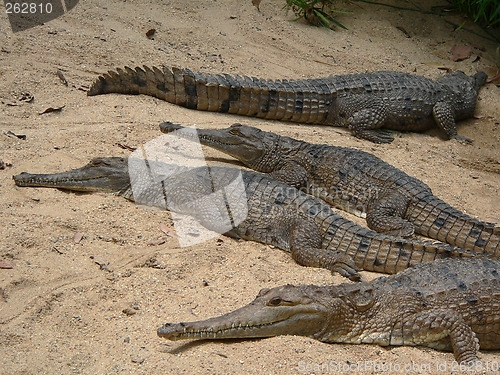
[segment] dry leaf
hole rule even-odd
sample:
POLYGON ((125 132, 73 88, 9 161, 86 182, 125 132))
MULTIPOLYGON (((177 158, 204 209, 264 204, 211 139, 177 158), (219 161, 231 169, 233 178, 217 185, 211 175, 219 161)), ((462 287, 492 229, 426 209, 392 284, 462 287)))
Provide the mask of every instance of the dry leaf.
POLYGON ((99 257, 94 256, 90 256, 90 257, 94 262, 96 264, 100 267, 100 269, 108 272, 112 272, 112 271, 109 267, 109 262, 107 262, 99 257))
POLYGON ((259 10, 257 11, 260 11, 260 7, 259 9, 261 1, 262 0, 252 0, 252 4, 259 10))
POLYGON ((159 229, 168 236, 173 237, 174 237, 174 230, 169 227, 166 225, 162 223, 159 225, 159 229))
POLYGON ((411 34, 403 27, 401 26, 396 26, 396 30, 397 29, 403 33, 407 38, 411 38, 411 34))
POLYGON ((50 249, 58 253, 59 254, 63 255, 65 253, 63 252, 56 247, 54 246, 50 249))
POLYGON ((18 106, 18 103, 16 101, 8 99, 3 99, 2 98, 1 103, 6 105, 9 106, 18 106))
POLYGON ((487 80, 487 83, 494 83, 498 85, 499 83, 500 85, 500 75, 497 75, 492 78, 487 80))
POLYGON ((126 145, 120 143, 116 143, 116 145, 123 149, 125 149, 130 151, 134 151, 138 148, 136 148, 126 145))
POLYGON ((31 93, 27 92, 22 92, 16 95, 15 95, 18 101, 30 103, 31 102, 34 100, 34 97, 31 93))
POLYGON ((148 243, 148 246, 158 246, 166 243, 166 239, 162 238, 157 240, 156 240, 148 243))
POLYGON ((56 74, 65 86, 68 86, 68 82, 64 76, 61 70, 58 69, 56 74))
POLYGON ((131 361, 134 363, 139 364, 139 365, 144 363, 146 359, 146 358, 135 356, 131 358, 131 361))
POLYGON ((10 137, 15 137, 22 140, 26 140, 26 135, 20 135, 16 134, 11 131, 6 131, 8 132, 4 132, 4 134, 10 137))
POLYGON ((439 70, 443 70, 447 72, 448 73, 452 73, 452 69, 448 67, 442 66, 438 67, 439 70))
POLYGON ((40 115, 53 112, 58 112, 62 110, 65 106, 64 104, 63 106, 59 107, 50 107, 39 113, 39 115, 40 115))
POLYGON ((146 34, 147 38, 152 39, 153 39, 155 32, 156 34, 156 29, 151 29, 147 31, 146 34))
POLYGON ((129 316, 135 315, 138 311, 132 308, 126 308, 121 311, 126 315, 129 316))
POLYGON ((84 234, 80 232, 76 232, 78 233, 75 233, 74 238, 74 242, 76 243, 80 243, 83 238, 84 234))
POLYGON ((14 267, 15 266, 11 263, 3 261, 1 261, 0 264, 0 269, 13 269, 14 267))
POLYGON ((155 256, 152 257, 148 259, 141 265, 138 267, 148 267, 158 269, 165 269, 165 267, 162 263, 157 260, 155 256))
POLYGON ((8 162, 4 162, 3 160, 0 160, 0 170, 3 170, 7 168, 8 167, 12 167, 12 163, 8 162))
POLYGON ((20 102, 24 102, 29 103, 33 101, 34 97, 31 93, 27 92, 22 92, 13 94, 14 99, 0 98, 1 103, 10 106, 17 106, 21 104, 20 102))
POLYGON ((456 61, 455 62, 464 60, 470 57, 472 52, 472 48, 470 46, 460 45, 456 45, 455 47, 454 45, 450 51, 452 61, 456 61))

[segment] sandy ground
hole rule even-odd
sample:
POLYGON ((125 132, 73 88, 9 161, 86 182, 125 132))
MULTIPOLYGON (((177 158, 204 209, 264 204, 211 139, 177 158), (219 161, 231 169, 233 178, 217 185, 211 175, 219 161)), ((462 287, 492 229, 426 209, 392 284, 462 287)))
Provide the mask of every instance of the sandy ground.
MULTIPOLYGON (((279 374, 304 373, 381 373, 388 369, 410 374, 451 373, 453 355, 423 348, 332 345, 301 337, 285 336, 259 340, 168 342, 156 337, 156 330, 162 323, 203 319, 227 312, 250 302, 261 288, 290 283, 326 284, 345 280, 326 271, 298 266, 287 254, 264 245, 221 237, 189 248, 180 248, 175 238, 165 236, 159 225, 172 225, 169 213, 142 209, 120 198, 104 194, 87 195, 71 194, 56 190, 15 188, 11 176, 24 171, 36 173, 60 171, 81 166, 96 156, 129 155, 116 143, 136 147, 159 135, 158 122, 167 120, 202 127, 223 128, 237 121, 314 142, 353 147, 369 151, 429 184, 436 195, 471 215, 492 222, 500 222, 500 89, 491 83, 481 90, 476 118, 461 122, 458 133, 476 140, 473 146, 445 140, 439 131, 399 134, 391 145, 375 145, 355 138, 345 129, 274 122, 187 110, 150 97, 114 95, 87 97, 84 91, 97 75, 120 65, 175 65, 214 72, 238 73, 268 78, 299 78, 387 69, 415 73, 434 78, 444 74, 440 66, 472 73, 482 69, 494 75, 495 44, 463 31, 456 31, 440 17, 357 3, 340 5, 353 13, 339 18, 350 30, 330 31, 292 22, 282 9, 284 1, 263 0, 258 12, 250 0, 86 1, 64 16, 34 29, 12 34, 1 4, 0 31, 0 107, 1 113, 0 160, 13 164, 0 172, 0 209, 2 213, 0 261, 13 265, 13 269, 0 269, 0 374, 127 374, 256 373, 279 374), (451 62, 448 51, 455 45, 474 46, 474 56, 462 62, 451 62), (62 111, 40 115, 46 108, 63 106, 62 111), (56 74, 59 68, 70 84, 65 87, 56 74), (145 36, 147 29, 157 29, 153 41, 145 36), (34 95, 32 103, 21 100, 24 92, 34 95), (4 134, 8 131, 26 135, 25 140, 4 134), (375 361, 375 369, 366 361, 375 361), (123 309, 136 313, 128 316, 123 309)), ((485 364, 500 360, 499 352, 481 352, 485 364)), ((208 156, 227 158, 207 149, 208 156)), ((461 24, 461 17, 449 16, 450 20, 461 24)), ((481 32, 467 21, 467 27, 481 32)), ((364 273, 367 279, 377 275, 364 273)))

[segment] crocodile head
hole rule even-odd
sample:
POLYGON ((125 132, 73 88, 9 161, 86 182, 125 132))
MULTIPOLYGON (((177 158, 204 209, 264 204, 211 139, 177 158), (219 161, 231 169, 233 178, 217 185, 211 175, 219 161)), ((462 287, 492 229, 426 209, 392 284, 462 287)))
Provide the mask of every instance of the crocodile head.
POLYGON ((13 177, 16 185, 23 187, 49 187, 75 191, 90 192, 100 191, 113 193, 125 196, 127 198, 126 193, 130 188, 130 179, 128 171, 128 163, 126 158, 116 157, 105 157, 101 158, 96 158, 83 167, 59 173, 49 174, 32 174, 24 172, 13 177))
MULTIPOLYGON (((234 124, 228 128, 222 129, 197 129, 197 134, 199 142, 204 145, 209 146, 227 154, 239 160, 244 164, 252 169, 266 173, 274 171, 281 162, 286 159, 288 154, 292 153, 298 148, 300 141, 287 137, 283 137, 271 132, 266 132, 254 127, 238 124, 234 124)), ((164 133, 170 133, 174 131, 183 129, 183 126, 169 122, 160 123, 160 130, 164 133)), ((181 137, 193 139, 192 133, 184 132, 175 133, 181 137)))
POLYGON ((221 316, 201 321, 185 323, 167 323, 157 330, 158 336, 171 340, 192 339, 256 338, 288 335, 314 336, 325 329, 328 319, 327 307, 310 297, 309 286, 298 286, 286 285, 270 289, 261 290, 255 300, 246 306, 221 316))
POLYGON ((469 117, 473 114, 475 108, 479 90, 486 82, 488 77, 486 73, 482 72, 479 72, 471 76, 467 76, 463 71, 458 71, 448 74, 438 79, 438 81, 451 89, 455 97, 451 99, 456 119, 461 119, 469 117))

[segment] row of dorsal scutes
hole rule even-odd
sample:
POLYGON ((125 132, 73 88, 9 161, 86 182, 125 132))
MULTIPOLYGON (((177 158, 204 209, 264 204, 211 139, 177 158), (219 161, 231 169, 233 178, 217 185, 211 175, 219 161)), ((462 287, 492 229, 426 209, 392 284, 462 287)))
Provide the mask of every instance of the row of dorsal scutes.
POLYGON ((202 73, 185 68, 171 67, 152 67, 144 66, 133 69, 127 66, 113 71, 109 71, 98 79, 89 90, 89 95, 95 95, 108 93, 141 94, 153 96, 171 103, 193 109, 227 113, 270 119, 307 123, 324 123, 327 117, 332 98, 338 88, 330 78, 316 79, 286 80, 275 80, 236 75, 202 73))
POLYGON ((328 80, 275 80, 236 75, 203 73, 183 68, 163 68, 165 85, 167 89, 165 100, 189 108, 235 114, 263 118, 308 123, 320 123, 325 120, 331 95, 331 89, 328 85, 328 80))
POLYGON ((408 208, 406 214, 406 218, 415 225, 415 232, 424 236, 446 242, 458 247, 471 250, 478 253, 495 256, 500 256, 500 228, 490 223, 483 222, 469 216, 458 210, 429 192, 423 192, 415 196, 416 198, 408 208))
POLYGON ((155 67, 151 68, 144 66, 144 69, 138 67, 134 69, 127 67, 110 70, 106 73, 100 76, 98 80, 91 86, 88 92, 89 96, 110 93, 135 94, 141 94, 153 96, 168 101, 167 90, 165 86, 165 74, 159 69, 155 67))

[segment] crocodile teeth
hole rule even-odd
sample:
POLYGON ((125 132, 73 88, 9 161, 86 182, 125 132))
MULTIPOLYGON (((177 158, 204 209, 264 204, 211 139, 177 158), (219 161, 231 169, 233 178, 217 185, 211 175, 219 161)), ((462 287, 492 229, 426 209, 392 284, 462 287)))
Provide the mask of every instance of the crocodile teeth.
POLYGON ((208 136, 199 136, 200 139, 208 141, 219 144, 224 145, 232 145, 234 144, 224 142, 217 140, 214 139, 208 136))

